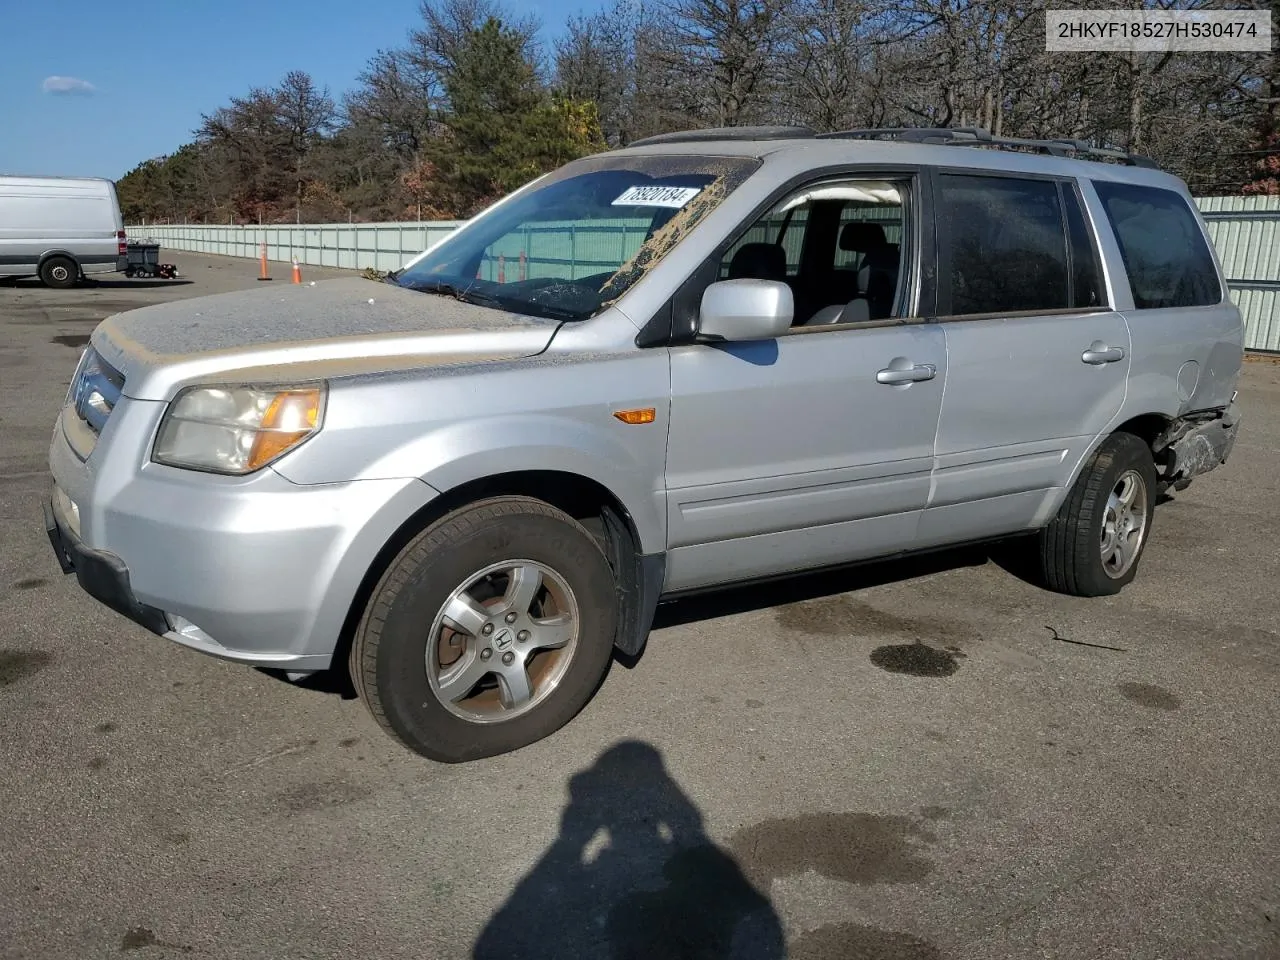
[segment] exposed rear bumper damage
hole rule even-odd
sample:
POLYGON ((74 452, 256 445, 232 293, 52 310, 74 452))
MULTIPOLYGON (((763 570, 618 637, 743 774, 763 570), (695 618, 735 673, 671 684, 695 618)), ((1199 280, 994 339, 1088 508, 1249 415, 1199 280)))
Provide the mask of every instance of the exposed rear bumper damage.
POLYGON ((1169 486, 1180 487, 1195 477, 1209 472, 1226 462, 1234 445, 1238 432, 1240 416, 1237 404, 1233 401, 1228 407, 1194 414, 1175 421, 1154 443, 1154 452, 1165 464, 1163 482, 1169 486))

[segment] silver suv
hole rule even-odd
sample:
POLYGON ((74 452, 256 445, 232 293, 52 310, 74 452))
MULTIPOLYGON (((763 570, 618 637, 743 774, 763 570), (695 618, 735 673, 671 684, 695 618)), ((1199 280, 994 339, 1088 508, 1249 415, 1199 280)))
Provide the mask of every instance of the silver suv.
POLYGON ((640 652, 659 601, 682 593, 952 544, 1015 537, 1047 588, 1083 597, 1114 594, 1135 577, 1159 493, 1225 463, 1238 429, 1235 390, 1242 363, 1242 323, 1187 187, 1145 159, 1064 141, 1004 141, 974 130, 812 132, 792 127, 671 134, 571 163, 508 196, 391 276, 225 294, 138 309, 104 319, 79 363, 52 439, 46 525, 61 565, 94 597, 157 634, 201 652, 298 676, 345 665, 377 722, 411 749, 439 761, 466 761, 520 748, 566 725, 601 683, 614 650, 640 652))

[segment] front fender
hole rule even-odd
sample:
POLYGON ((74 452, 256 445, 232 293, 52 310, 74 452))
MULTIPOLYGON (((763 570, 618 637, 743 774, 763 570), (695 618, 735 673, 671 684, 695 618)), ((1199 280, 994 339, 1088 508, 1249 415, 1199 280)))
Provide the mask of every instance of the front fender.
POLYGON ((664 476, 670 402, 668 361, 664 352, 636 352, 618 354, 548 355, 511 362, 495 361, 477 369, 432 370, 430 375, 408 371, 334 384, 323 426, 317 434, 277 462, 276 469, 298 484, 360 479, 417 478, 443 494, 469 482, 526 471, 556 471, 575 474, 605 487, 631 516, 645 553, 663 551, 666 538, 664 476), (618 410, 652 408, 652 422, 627 425, 614 415, 618 410))
POLYGON ((274 468, 293 482, 305 484, 349 479, 372 480, 417 478, 441 494, 475 480, 523 471, 556 471, 576 474, 602 485, 623 505, 637 529, 643 553, 664 551, 666 538, 664 476, 667 408, 658 404, 654 423, 627 426, 610 416, 610 407, 576 409, 574 415, 543 413, 505 413, 488 416, 443 420, 419 426, 407 438, 404 431, 370 426, 317 437, 277 463, 274 468), (586 422, 585 417, 603 422, 586 422))
POLYGON ((361 586, 382 550, 407 521, 424 509, 436 498, 437 492, 418 480, 388 481, 375 484, 354 483, 347 486, 352 496, 368 498, 361 509, 353 509, 351 513, 361 519, 347 530, 347 541, 333 557, 317 558, 330 566, 315 570, 315 582, 323 585, 313 627, 299 652, 314 655, 331 655, 361 586))
POLYGON ((665 550, 665 496, 662 481, 666 432, 665 416, 648 425, 628 426, 614 421, 617 429, 603 428, 555 415, 529 414, 442 426, 396 450, 370 467, 376 475, 401 476, 411 469, 431 487, 443 493, 469 482, 508 473, 527 471, 558 471, 585 477, 608 489, 625 508, 635 525, 644 554, 665 550), (626 444, 619 434, 628 431, 626 444))

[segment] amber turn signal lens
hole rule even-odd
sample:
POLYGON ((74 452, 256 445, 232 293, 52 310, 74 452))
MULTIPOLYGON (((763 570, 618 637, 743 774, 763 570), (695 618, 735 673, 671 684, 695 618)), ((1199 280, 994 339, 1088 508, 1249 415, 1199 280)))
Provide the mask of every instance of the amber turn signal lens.
POLYGON ((283 392, 275 396, 264 415, 261 426, 254 440, 247 466, 249 470, 254 470, 269 462, 310 435, 314 430, 318 421, 321 396, 319 389, 307 389, 297 391, 283 392))
POLYGON ((622 422, 628 424, 644 424, 651 423, 655 420, 656 414, 655 408, 638 409, 615 411, 613 415, 622 422))

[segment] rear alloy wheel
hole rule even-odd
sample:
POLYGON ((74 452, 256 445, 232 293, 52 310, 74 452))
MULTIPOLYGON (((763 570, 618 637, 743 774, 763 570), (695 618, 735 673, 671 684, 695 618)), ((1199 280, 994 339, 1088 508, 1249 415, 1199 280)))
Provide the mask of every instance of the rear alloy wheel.
POLYGON ((1121 579, 1135 565, 1144 542, 1147 524, 1147 486, 1137 470, 1129 469, 1122 474, 1110 492, 1104 512, 1100 544, 1103 570, 1111 579, 1121 579))
POLYGON ((75 262, 67 257, 55 256, 49 258, 41 265, 39 273, 42 282, 48 287, 64 289, 74 286, 78 279, 79 271, 75 262))
POLYGON ((1107 438, 1084 467, 1055 519, 1039 534, 1040 573, 1046 586, 1061 593, 1090 597, 1115 594, 1134 579, 1153 519, 1157 475, 1150 448, 1138 436, 1119 432, 1107 438))
POLYGON ((437 761, 458 762, 509 752, 546 737, 567 723, 591 698, 609 666, 616 619, 616 592, 612 572, 597 542, 575 519, 543 502, 523 497, 502 497, 467 506, 439 520, 411 541, 391 563, 369 601, 351 650, 351 672, 363 700, 384 729, 414 751, 437 761))

